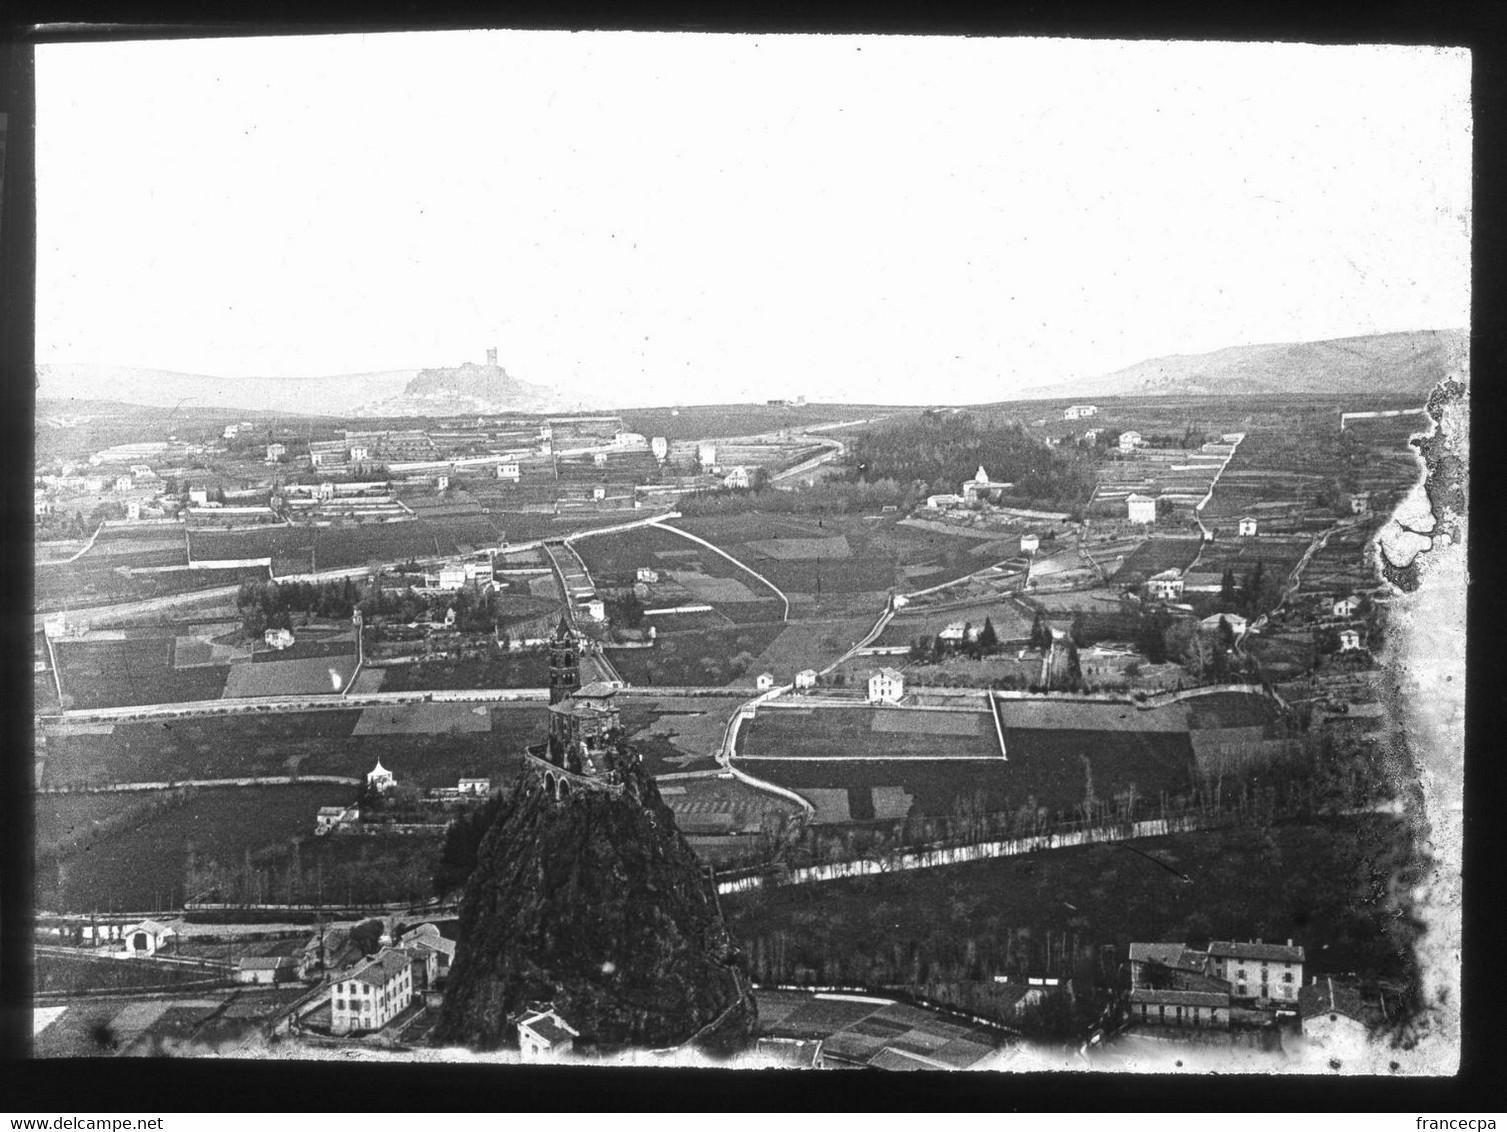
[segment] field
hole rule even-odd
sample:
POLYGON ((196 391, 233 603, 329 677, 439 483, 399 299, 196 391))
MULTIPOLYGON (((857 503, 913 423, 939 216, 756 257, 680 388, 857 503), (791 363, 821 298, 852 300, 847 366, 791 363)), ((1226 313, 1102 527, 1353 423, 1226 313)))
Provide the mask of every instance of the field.
MULTIPOLYGON (((880 808, 872 798, 909 796, 909 803, 892 802, 888 817, 949 817, 965 804, 991 812, 1014 812, 1024 806, 1041 807, 1069 818, 1091 788, 1098 799, 1109 799, 1133 787, 1141 797, 1186 791, 1193 783, 1193 751, 1187 733, 1009 729, 1006 738, 1009 761, 993 758, 929 759, 855 756, 848 759, 820 760, 789 755, 791 750, 842 752, 842 736, 810 740, 791 726, 781 730, 779 739, 759 734, 760 716, 751 729, 745 724, 746 750, 768 751, 767 755, 739 757, 739 765, 752 775, 803 794, 818 805, 817 822, 872 820, 880 808)), ((896 740, 854 729, 848 741, 861 751, 879 750, 896 740)), ((983 749, 983 739, 949 739, 945 751, 962 741, 983 749)))
POLYGON ((182 702, 221 697, 231 667, 227 665, 204 665, 174 668, 175 637, 165 635, 121 640, 57 641, 55 648, 64 693, 72 707, 79 708, 182 702))
MULTIPOLYGON (((112 833, 58 859, 38 860, 36 875, 36 907, 61 911, 143 911, 178 907, 183 900, 189 850, 237 863, 246 855, 311 832, 318 807, 350 802, 353 787, 318 784, 273 787, 201 790, 180 805, 159 808, 140 823, 112 833)), ((96 799, 86 795, 40 795, 35 802, 38 830, 74 829, 100 811, 96 799)), ((121 809, 137 804, 139 795, 118 795, 121 809)))
POLYGON ((1123 565, 1115 574, 1113 580, 1118 584, 1136 584, 1166 569, 1186 570, 1198 555, 1201 545, 1198 539, 1152 538, 1147 540, 1127 557, 1123 565))
POLYGON ((548 655, 542 651, 498 652, 489 649, 484 656, 469 655, 463 659, 437 658, 370 669, 384 673, 382 687, 384 691, 432 690, 449 690, 473 688, 542 688, 548 685, 548 655))
POLYGON ((155 573, 121 574, 114 564, 92 563, 86 558, 70 564, 37 566, 34 577, 34 607, 36 612, 50 612, 72 608, 87 608, 234 585, 253 579, 267 579, 266 568, 219 570, 189 570, 155 573))
POLYGON ((877 616, 873 614, 832 621, 799 621, 788 623, 757 657, 745 673, 745 681, 751 684, 753 677, 764 671, 772 672, 779 684, 791 683, 795 673, 807 668, 821 669, 834 661, 871 629, 877 616))
POLYGON ((653 649, 611 650, 610 658, 625 680, 636 686, 723 686, 757 671, 754 661, 779 635, 784 627, 780 622, 773 622, 715 629, 660 633, 653 649))
POLYGON ((155 962, 149 959, 116 960, 102 957, 90 957, 87 953, 75 956, 43 952, 35 956, 35 991, 40 992, 92 992, 150 989, 167 990, 187 984, 203 986, 209 983, 225 983, 230 981, 230 972, 216 972, 190 966, 155 962))
POLYGON ((778 708, 763 710, 751 721, 744 724, 739 734, 739 754, 742 758, 792 760, 845 758, 860 759, 1000 759, 1000 749, 994 723, 987 711, 962 713, 866 707, 778 708))
POLYGON ((624 410, 621 414, 624 428, 650 437, 662 436, 670 440, 698 440, 708 437, 738 437, 783 430, 796 430, 818 424, 839 422, 871 416, 876 406, 837 405, 775 406, 751 404, 747 405, 708 405, 624 410))
MULTIPOLYGON (((49 735, 42 785, 79 785, 314 774, 362 778, 379 759, 402 781, 411 781, 422 787, 454 786, 459 777, 477 775, 510 778, 519 765, 521 748, 547 730, 543 705, 489 708, 485 728, 471 705, 415 704, 368 709, 249 715, 121 724, 100 733, 49 735)), ((126 796, 71 795, 70 806, 88 805, 83 800, 126 796)), ((348 796, 354 787, 336 787, 348 796)))
POLYGON ((275 658, 265 663, 247 661, 231 664, 222 695, 226 698, 270 696, 285 696, 340 693, 349 683, 356 669, 356 658, 352 652, 341 655, 282 660, 275 658))
MULTIPOLYGON (((956 606, 923 607, 923 612, 915 616, 903 615, 890 622, 875 643, 881 646, 907 645, 924 636, 933 638, 949 624, 962 621, 979 630, 987 618, 993 626, 999 641, 1004 642, 1028 639, 1031 633, 1033 617, 1013 601, 995 600, 982 603, 961 604, 956 606)), ((875 663, 882 663, 881 658, 874 658, 875 663)))
MULTIPOLYGON (((255 1031, 277 1012, 289 1008, 308 988, 300 987, 193 991, 169 998, 97 998, 68 1003, 58 1016, 47 1022, 35 1038, 34 1055, 40 1058, 109 1056, 115 1054, 156 1056, 212 1053, 254 1037, 255 1031)), ((116 962, 116 966, 133 966, 139 961, 116 962)))
POLYGON ((623 731, 642 755, 646 768, 653 775, 709 768, 720 745, 727 722, 742 700, 700 697, 677 700, 671 699, 647 702, 636 697, 620 705, 623 731))
POLYGON ((917 985, 944 978, 990 981, 999 972, 1041 971, 1046 933, 1073 933, 1085 957, 1110 944, 1121 957, 1131 941, 1180 940, 1199 947, 1209 939, 1292 939, 1308 948, 1306 975, 1356 973, 1364 977, 1405 977, 1413 970, 1408 944, 1416 929, 1404 918, 1395 918, 1385 897, 1394 865, 1415 874, 1418 869, 1401 822, 1381 816, 1273 826, 1269 833, 1239 828, 1141 840, 1134 846, 1153 861, 1121 845, 1106 844, 900 874, 784 888, 722 898, 732 934, 752 957, 755 975, 773 981, 917 985))

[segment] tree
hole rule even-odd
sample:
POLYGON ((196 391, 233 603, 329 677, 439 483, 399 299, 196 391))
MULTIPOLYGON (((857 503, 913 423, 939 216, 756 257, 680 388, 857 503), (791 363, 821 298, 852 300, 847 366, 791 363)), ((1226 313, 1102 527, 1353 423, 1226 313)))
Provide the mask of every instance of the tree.
POLYGON ((1089 643, 1089 636, 1085 614, 1080 610, 1075 610, 1072 617, 1070 628, 1070 636, 1074 646, 1083 647, 1089 643))
POLYGON ((999 642, 996 631, 990 618, 986 616, 986 619, 977 639, 978 650, 986 655, 997 650, 999 642))
POLYGON ((1264 562, 1258 559, 1254 569, 1247 574, 1241 593, 1241 606, 1248 615, 1253 615, 1257 612, 1257 608, 1261 598, 1264 580, 1264 562))
POLYGON ((1239 600, 1239 596, 1233 567, 1226 567, 1222 575, 1219 599, 1221 610, 1226 610, 1237 607, 1239 600))
POLYGON ((1050 647, 1052 639, 1049 625, 1043 610, 1037 609, 1034 618, 1029 642, 1031 647, 1044 650, 1050 647))
POLYGON ((1066 679, 1068 688, 1072 690, 1082 690, 1083 682, 1077 645, 1070 637, 1067 648, 1066 679))

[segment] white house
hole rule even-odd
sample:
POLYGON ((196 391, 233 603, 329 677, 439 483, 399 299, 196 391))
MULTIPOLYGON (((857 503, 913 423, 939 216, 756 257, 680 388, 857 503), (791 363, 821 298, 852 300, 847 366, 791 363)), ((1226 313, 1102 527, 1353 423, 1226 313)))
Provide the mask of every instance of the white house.
POLYGON ((1241 517, 1238 522, 1238 534, 1242 537, 1257 535, 1258 529, 1258 521, 1253 517, 1241 517))
POLYGON ((636 581, 643 583, 654 584, 660 582, 660 576, 657 570, 649 567, 639 567, 636 571, 636 581))
POLYGON ((1215 941, 1208 944, 1213 975, 1230 983, 1235 998, 1254 998, 1263 1003, 1296 1005, 1299 991, 1303 984, 1304 949, 1288 940, 1286 945, 1271 944, 1260 941, 1215 941))
POLYGON ((450 485, 450 477, 447 475, 439 475, 436 479, 436 488, 438 492, 442 493, 447 491, 450 485))
POLYGON ((1034 554, 1039 550, 1040 540, 1039 535, 1032 533, 1022 534, 1020 541, 1020 549, 1022 553, 1029 554, 1034 554))
POLYGON ((370 456, 370 448, 364 445, 352 446, 349 451, 350 460, 354 462, 359 462, 366 461, 370 456))
POLYGON ((1120 433, 1118 440, 1118 447, 1121 452, 1128 452, 1133 451, 1142 444, 1142 437, 1139 432, 1132 430, 1127 430, 1120 433))
POLYGON ((1127 509, 1127 516, 1130 522, 1151 523, 1156 522, 1157 500, 1153 497, 1141 495, 1137 493, 1132 493, 1126 497, 1127 509))
POLYGON ((133 481, 131 476, 127 475, 123 475, 116 478, 114 482, 114 487, 116 491, 124 492, 132 490, 133 486, 133 481))
POLYGON ((933 510, 942 510, 964 504, 967 500, 961 495, 950 493, 942 493, 928 496, 926 502, 926 508, 933 510))
POLYGON ((756 689, 760 691, 767 691, 772 689, 775 683, 775 679, 772 673, 765 672, 759 674, 756 678, 756 689))
POLYGON ((1336 983, 1329 977, 1315 978, 1312 983, 1301 988, 1299 996, 1299 1009, 1302 1033, 1306 1041, 1328 1053, 1354 1056, 1362 1052, 1371 1039, 1359 991, 1352 986, 1336 983))
POLYGON ((130 521, 139 521, 141 517, 141 501, 132 499, 126 503, 127 519, 130 521))
POLYGON ((356 820, 359 811, 351 807, 339 806, 323 806, 317 811, 315 831, 316 835, 325 835, 356 820))
POLYGON ((369 772, 366 779, 368 787, 384 792, 395 786, 395 776, 382 765, 379 759, 372 771, 369 772))
POLYGON ((455 955, 456 945, 454 941, 441 936, 433 924, 424 924, 419 926, 418 932, 425 928, 432 929, 432 933, 412 934, 404 937, 402 941, 404 948, 413 951, 426 951, 433 954, 435 961, 435 971, 431 977, 431 986, 436 979, 445 979, 448 975, 455 955))
POLYGON ((1359 607, 1359 598, 1353 594, 1333 600, 1331 613, 1336 617, 1352 617, 1359 607))
POLYGON ((750 478, 747 468, 743 466, 736 466, 724 479, 724 485, 729 488, 736 489, 747 489, 750 485, 750 478))
POLYGON ((606 494, 606 489, 604 485, 595 485, 592 490, 592 497, 593 501, 601 501, 605 500, 606 494))
POLYGON ((571 1054, 574 1040, 580 1034, 551 1009, 530 1012, 517 1022, 520 1050, 525 1061, 535 1062, 556 1060, 571 1054))
POLYGON ((975 640, 980 630, 962 621, 954 621, 945 626, 938 634, 938 639, 944 643, 959 645, 967 641, 975 640))
POLYGON ((287 628, 267 629, 264 634, 264 640, 268 647, 280 651, 291 647, 295 642, 295 637, 287 628))
POLYGON ((1098 407, 1094 405, 1072 405, 1063 411, 1063 420, 1075 420, 1095 415, 1098 411, 1098 407))
POLYGON ((222 439, 233 439, 239 434, 239 426, 235 424, 230 424, 223 427, 222 439))
POLYGON ((1151 597, 1162 600, 1176 600, 1183 595, 1183 579, 1176 569, 1168 569, 1153 575, 1147 579, 1146 590, 1151 597))
POLYGON ((593 455, 593 466, 597 468, 602 468, 606 467, 608 460, 606 452, 595 452, 593 455))
POLYGON ((660 436, 656 436, 651 439, 650 444, 650 448, 653 455, 656 460, 663 462, 667 457, 669 449, 667 438, 660 436))
POLYGON ((516 461, 508 461, 498 464, 496 473, 497 478, 514 482, 521 481, 521 471, 520 464, 516 461))
POLYGON ((870 703, 898 703, 904 696, 904 676, 897 670, 887 667, 871 674, 868 683, 868 699, 870 703))
POLYGON ((490 777, 482 777, 478 778, 459 778, 457 788, 460 793, 483 797, 490 794, 492 785, 490 777))
POLYGON ((266 462, 271 463, 277 463, 286 453, 286 446, 280 443, 272 443, 267 445, 266 450, 266 462))
POLYGON ((976 496, 984 493, 1004 491, 1013 487, 1013 483, 1005 481, 993 481, 981 464, 974 476, 962 484, 960 489, 965 502, 969 501, 976 496))
POLYGON ((1145 987, 1130 991, 1129 1014, 1131 1020, 1142 1024, 1204 1029, 1228 1029, 1230 1022, 1231 996, 1228 992, 1163 989, 1145 987))
POLYGON ((167 939, 177 934, 172 927, 154 920, 148 919, 128 927, 120 934, 125 944, 125 953, 131 957, 146 958, 156 954, 163 946, 167 939))
POLYGON ((590 599, 582 604, 582 610, 589 619, 603 622, 606 618, 605 605, 601 599, 590 599))
POLYGON ((795 688, 799 690, 810 689, 815 687, 817 680, 817 674, 815 670, 809 668, 800 671, 795 675, 794 682, 795 688))
POLYGON ((712 443, 699 443, 698 448, 698 461, 703 469, 709 470, 716 465, 716 445, 712 443))
POLYGON ((380 1030, 411 1004, 413 992, 412 960, 407 954, 391 949, 384 949, 381 953, 334 983, 332 991, 332 1032, 342 1034, 357 1030, 380 1030))
POLYGON ((1345 629, 1340 631, 1339 636, 1340 651, 1345 652, 1356 651, 1362 648, 1361 634, 1355 629, 1345 629))
POLYGON ((467 581, 465 566, 458 564, 442 566, 438 575, 438 589, 462 589, 467 581))

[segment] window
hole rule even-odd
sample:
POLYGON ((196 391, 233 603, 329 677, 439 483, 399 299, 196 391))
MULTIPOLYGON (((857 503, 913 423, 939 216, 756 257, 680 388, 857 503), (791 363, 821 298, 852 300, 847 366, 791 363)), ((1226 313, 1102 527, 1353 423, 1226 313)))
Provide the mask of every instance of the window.
POLYGON ((1282 981, 1286 984, 1290 984, 1294 981, 1294 977, 1291 971, 1284 972, 1282 981))
POLYGON ((336 999, 336 1009, 342 1011, 346 1010, 346 1004, 344 999, 336 999))

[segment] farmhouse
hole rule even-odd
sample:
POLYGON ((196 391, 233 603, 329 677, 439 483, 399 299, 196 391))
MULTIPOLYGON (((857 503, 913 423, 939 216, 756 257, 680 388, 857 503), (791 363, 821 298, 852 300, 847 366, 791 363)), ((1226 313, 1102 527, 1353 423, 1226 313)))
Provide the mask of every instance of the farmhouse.
POLYGON ((1360 599, 1354 595, 1334 599, 1331 609, 1333 616, 1347 618, 1353 616, 1359 607, 1360 599))
POLYGON ((870 703, 899 703, 904 694, 904 677, 898 670, 886 667, 872 674, 868 682, 868 699, 870 703))
POLYGON ((350 448, 349 453, 351 461, 356 462, 367 461, 370 457, 370 449, 364 445, 357 445, 350 448))
POLYGON ((931 510, 943 510, 964 504, 966 500, 962 495, 947 493, 928 495, 926 502, 926 507, 931 510))
POLYGON ((1339 643, 1340 651, 1347 652, 1360 650, 1363 646, 1360 634, 1357 630, 1348 628, 1340 631, 1339 636, 1339 643))
POLYGON ((438 575, 438 588, 443 590, 460 589, 464 587, 467 580, 466 571, 463 565, 457 564, 442 566, 438 575))
POLYGON ((1151 576, 1145 583, 1148 595, 1154 599, 1172 601, 1179 599, 1183 593, 1183 580, 1177 569, 1167 569, 1151 576))
POLYGON ((317 811, 315 831, 316 835, 324 835, 352 824, 359 820, 359 811, 356 807, 334 806, 324 806, 317 811))
POLYGON ((456 949, 455 941, 442 937, 433 924, 423 924, 402 939, 403 946, 410 951, 426 951, 432 953, 435 958, 434 979, 441 980, 448 976, 456 949))
POLYGON ((322 441, 309 443, 310 462, 312 467, 332 467, 344 464, 346 457, 345 441, 322 441))
POLYGON ((517 1021, 520 1049, 525 1061, 535 1062, 558 1060, 571 1054, 575 1037, 579 1036, 578 1032, 556 1013, 552 1005, 542 1010, 530 1011, 517 1021))
POLYGON ((750 485, 750 478, 747 468, 743 466, 738 466, 728 473, 724 480, 724 486, 733 489, 747 489, 750 485))
POLYGON ((655 459, 662 462, 666 459, 669 450, 668 439, 662 436, 652 437, 650 444, 650 449, 655 459))
POLYGON ((756 689, 760 691, 765 691, 770 690, 774 687, 775 679, 772 673, 768 672, 764 672, 759 674, 756 679, 756 689))
POLYGON ((1039 535, 1032 533, 1021 534, 1020 543, 1020 549, 1022 553, 1029 554, 1033 554, 1038 551, 1040 543, 1039 535))
POLYGON ((963 621, 954 621, 945 626, 938 634, 938 640, 949 645, 958 646, 967 641, 977 640, 979 630, 963 621))
POLYGON ((1126 498, 1128 520, 1132 522, 1145 523, 1152 523, 1156 522, 1157 502, 1155 498, 1134 493, 1130 493, 1126 498))
POLYGON ((981 464, 974 476, 961 485, 961 493, 965 503, 979 496, 985 497, 996 495, 1013 487, 1013 482, 997 481, 992 481, 981 464))
POLYGON ((1301 986, 1305 954, 1302 946, 1294 946, 1290 939, 1284 946, 1257 941, 1210 941, 1208 949, 1213 974, 1231 984, 1236 998, 1254 998, 1263 1003, 1274 1002, 1296 1004, 1298 991, 1301 986))
POLYGON ((1366 491, 1348 493, 1343 497, 1344 508, 1353 514, 1369 514, 1371 507, 1370 493, 1366 491))
POLYGON ((641 583, 656 584, 660 581, 660 575, 658 571, 650 567, 639 567, 636 571, 636 581, 641 583))
POLYGON ((479 778, 459 778, 457 790, 463 794, 469 794, 480 797, 490 794, 492 786, 491 780, 488 776, 479 778))
POLYGON ((1241 517, 1238 522, 1238 534, 1242 537, 1255 536, 1258 532, 1258 521, 1252 517, 1241 517))
POLYGON ((286 454, 286 446, 280 443, 271 443, 266 446, 266 455, 265 460, 269 463, 278 463, 286 454))
POLYGON ((797 673, 794 679, 794 685, 796 689, 801 690, 814 688, 817 681, 817 674, 815 670, 808 668, 797 673))
POLYGON ((116 491, 124 492, 132 490, 133 484, 132 476, 127 475, 123 475, 116 478, 114 482, 114 487, 116 491))
POLYGON ((295 638, 291 631, 285 628, 265 630, 264 639, 268 647, 280 651, 291 647, 295 642, 295 638))
POLYGON ((1205 975, 1208 965, 1208 955, 1190 948, 1184 943, 1152 943, 1132 942, 1129 946, 1129 960, 1132 989, 1142 988, 1158 981, 1170 981, 1168 973, 1177 972, 1205 975))
POLYGON ((163 946, 167 939, 177 934, 173 928, 157 921, 148 919, 126 928, 120 935, 125 942, 125 954, 132 957, 145 958, 156 954, 163 946))
POLYGON ((1141 434, 1133 430, 1127 430, 1120 433, 1118 440, 1118 447, 1121 452, 1132 452, 1143 443, 1141 434))
POLYGON ((379 1030, 410 1005, 414 991, 410 957, 397 951, 386 949, 377 956, 336 982, 332 993, 332 1031, 337 1034, 349 1033, 353 1030, 379 1030))
POLYGON ((496 475, 497 479, 509 480, 513 482, 519 482, 521 478, 520 464, 516 461, 506 461, 497 466, 496 475))
POLYGON ((1098 411, 1098 406, 1090 405, 1076 405, 1070 406, 1063 411, 1063 420, 1075 420, 1096 415, 1098 411))
POLYGON ((716 445, 712 443, 699 443, 698 448, 698 461, 704 470, 711 470, 716 465, 716 445))

